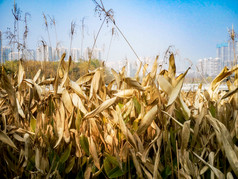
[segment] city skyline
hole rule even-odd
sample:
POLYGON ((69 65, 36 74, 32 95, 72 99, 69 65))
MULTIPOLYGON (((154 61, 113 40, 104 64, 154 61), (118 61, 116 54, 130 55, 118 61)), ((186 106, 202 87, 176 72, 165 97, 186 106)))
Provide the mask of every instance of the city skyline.
MULTIPOLYGON (((69 54, 69 49, 64 47, 53 48, 49 46, 45 45, 46 46, 41 45, 34 49, 25 49, 18 52, 19 51, 12 51, 11 47, 9 46, 2 46, 2 48, 0 48, 0 63, 5 63, 3 62, 9 61, 18 60, 22 58, 25 60, 42 61, 59 61, 63 53, 66 53, 65 60, 68 60, 69 56, 70 54, 72 59, 72 60, 76 62, 79 62, 80 58, 82 60, 88 60, 88 53, 91 52, 90 48, 88 47, 83 50, 82 52, 80 48, 72 48, 70 53, 69 54), (83 54, 80 53, 83 52, 83 54)), ((95 59, 101 60, 102 49, 96 48, 94 48, 94 50, 92 54, 92 58, 95 59)))
MULTIPOLYGON (((90 48, 89 46, 83 50, 79 48, 72 48, 70 52, 68 48, 63 47, 53 48, 44 44, 39 45, 36 49, 24 49, 18 52, 12 51, 11 47, 6 46, 2 46, 2 43, 0 43, 1 47, 0 54, 1 64, 7 61, 18 60, 22 58, 26 60, 47 61, 58 61, 63 53, 66 53, 66 61, 69 57, 70 54, 73 61, 77 62, 81 59, 84 60, 88 60, 89 56, 88 55, 92 52, 92 58, 95 59, 104 60, 107 67, 112 68, 119 72, 124 65, 126 67, 127 75, 133 78, 141 62, 148 64, 148 69, 152 70, 151 69, 151 64, 153 64, 156 57, 155 56, 145 57, 139 57, 140 61, 136 60, 130 60, 126 59, 118 61, 108 61, 102 58, 104 51, 98 48, 94 48, 93 53, 90 48)), ((229 42, 224 42, 216 45, 216 57, 210 57, 200 58, 196 64, 196 69, 189 72, 191 74, 198 76, 199 74, 205 77, 211 76, 213 77, 219 74, 219 73, 226 65, 229 69, 233 64, 234 59, 233 44, 230 40, 229 42)), ((238 42, 235 40, 234 46, 236 57, 238 59, 238 42)), ((159 66, 161 65, 166 69, 166 62, 160 59, 158 62, 159 66)), ((2 42, 1 37, 1 30, 0 33, 0 42, 2 42)), ((178 68, 178 71, 182 72, 184 71, 178 68)))
MULTIPOLYGON (((118 25, 135 50, 139 57, 154 56, 159 55, 159 58, 163 58, 165 52, 170 45, 174 46, 178 61, 184 64, 181 66, 189 66, 189 63, 184 59, 190 59, 195 65, 198 59, 208 57, 215 57, 216 53, 216 44, 228 41, 229 39, 227 28, 231 28, 234 23, 234 29, 237 30, 238 14, 238 2, 230 1, 219 2, 217 1, 180 1, 176 2, 170 1, 158 1, 154 0, 146 1, 138 1, 134 0, 130 1, 103 1, 106 9, 112 8, 114 11, 116 24, 118 25)), ((67 2, 59 0, 56 4, 55 1, 26 1, 16 0, 17 5, 22 9, 22 18, 25 12, 29 12, 31 17, 28 23, 29 27, 29 37, 27 42, 29 49, 36 49, 39 42, 42 38, 49 44, 47 32, 44 26, 44 21, 42 13, 46 14, 47 18, 51 17, 55 17, 58 40, 63 46, 69 48, 70 44, 70 25, 71 21, 76 22, 76 33, 73 40, 72 48, 81 48, 82 43, 84 49, 87 47, 92 47, 94 39, 102 22, 94 11, 95 5, 92 1, 73 1, 67 2), (82 19, 84 19, 85 30, 83 43, 82 42, 82 19)), ((96 47, 103 48, 105 52, 102 58, 105 59, 109 56, 108 61, 115 61, 126 59, 125 58, 134 60, 137 58, 117 30, 115 35, 112 40, 111 47, 110 44, 112 23, 104 24, 97 40, 96 47)), ((8 1, 4 0, 0 2, 0 14, 3 18, 0 23, 0 31, 5 32, 9 26, 13 31, 13 17, 11 13, 14 1, 8 1)), ((50 26, 49 31, 51 43, 53 48, 56 46, 54 28, 50 26)), ((3 45, 6 45, 7 40, 3 38, 3 45)))

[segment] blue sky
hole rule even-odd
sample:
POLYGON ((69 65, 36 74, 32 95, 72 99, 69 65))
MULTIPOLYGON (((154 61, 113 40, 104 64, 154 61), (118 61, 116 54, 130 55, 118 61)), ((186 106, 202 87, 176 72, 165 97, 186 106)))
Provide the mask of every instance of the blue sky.
MULTIPOLYGON (((175 1, 169 0, 102 0, 106 9, 113 8, 116 22, 139 56, 153 56, 160 55, 161 59, 169 45, 173 45, 178 54, 177 59, 182 62, 187 63, 184 59, 188 58, 195 63, 200 58, 216 56, 216 44, 229 40, 227 29, 233 24, 236 31, 238 30, 238 0, 201 0, 197 1, 179 0, 175 1)), ((72 20, 76 22, 76 32, 73 42, 73 47, 77 48, 81 48, 81 20, 85 16, 85 32, 84 47, 91 47, 95 36, 102 22, 94 11, 95 5, 92 0, 15 0, 22 13, 22 17, 25 12, 30 12, 28 47, 35 49, 37 45, 42 37, 49 43, 48 37, 44 25, 43 12, 48 15, 55 17, 57 29, 58 39, 64 47, 69 48, 70 42, 70 25, 72 20)), ((118 35, 113 38, 111 49, 109 55, 109 60, 122 60, 126 58, 136 60, 135 56, 118 31, 118 35)), ((14 0, 0 0, 0 29, 3 33, 9 27, 13 30, 13 17, 11 13, 13 6, 14 0)), ((112 24, 104 25, 100 34, 96 45, 100 48, 104 48, 105 54, 105 58, 107 53, 111 36, 111 32, 112 24)), ((50 35, 52 46, 55 46, 55 38, 54 29, 50 27, 50 35)), ((23 30, 23 24, 19 27, 23 30)), ((5 39, 4 43, 7 43, 5 39)))

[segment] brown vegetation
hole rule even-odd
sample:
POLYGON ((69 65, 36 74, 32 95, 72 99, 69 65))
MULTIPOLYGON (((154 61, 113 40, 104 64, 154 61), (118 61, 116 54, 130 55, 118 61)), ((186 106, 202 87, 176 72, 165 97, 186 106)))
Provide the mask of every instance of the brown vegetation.
POLYGON ((226 178, 238 177, 238 97, 237 78, 234 84, 227 82, 229 93, 218 91, 218 87, 221 81, 233 73, 238 73, 238 65, 229 70, 225 68, 212 82, 208 91, 201 91, 201 87, 194 93, 181 92, 184 79, 189 69, 184 73, 176 77, 176 68, 173 53, 169 59, 169 69, 157 72, 157 58, 155 61, 151 72, 147 74, 146 65, 143 69, 143 78, 139 81, 139 69, 134 78, 125 77, 125 67, 119 74, 112 70, 114 78, 107 86, 105 82, 103 66, 91 72, 79 77, 76 81, 71 79, 69 73, 73 66, 70 59, 65 63, 64 54, 58 64, 56 75, 52 72, 46 75, 39 70, 32 79, 26 77, 27 63, 19 62, 18 74, 12 77, 7 75, 4 69, 2 69, 0 79, 0 112, 1 122, 0 139, 1 175, 6 178, 21 177, 28 177, 61 178, 68 177, 87 178, 178 178, 226 178))

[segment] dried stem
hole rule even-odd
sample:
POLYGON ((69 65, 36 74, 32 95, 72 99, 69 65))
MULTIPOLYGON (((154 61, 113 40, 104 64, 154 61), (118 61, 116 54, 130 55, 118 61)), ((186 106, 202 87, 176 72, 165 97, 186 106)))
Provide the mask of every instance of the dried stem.
POLYGON ((132 46, 127 39, 118 26, 116 25, 115 20, 113 17, 113 13, 112 9, 109 9, 107 12, 106 9, 105 10, 104 6, 102 2, 102 0, 100 0, 101 4, 101 5, 95 0, 93 0, 96 5, 96 11, 99 11, 99 16, 101 16, 100 12, 104 12, 105 17, 107 21, 107 23, 109 19, 115 26, 120 33, 131 49, 139 61, 141 62, 141 59, 140 61, 139 57, 132 46))
POLYGON ((101 25, 95 38, 94 43, 90 52, 89 53, 89 60, 87 70, 88 71, 90 67, 91 61, 92 56, 95 45, 98 37, 103 25, 106 20, 106 17, 105 17, 101 25))

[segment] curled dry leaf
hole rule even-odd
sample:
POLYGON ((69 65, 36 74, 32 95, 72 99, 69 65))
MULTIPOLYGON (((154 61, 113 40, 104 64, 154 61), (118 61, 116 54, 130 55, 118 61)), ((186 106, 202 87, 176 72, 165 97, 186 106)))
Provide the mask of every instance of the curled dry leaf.
POLYGON ((170 79, 174 79, 176 74, 176 69, 174 55, 175 54, 171 53, 169 58, 169 62, 168 75, 170 79))
POLYGON ((109 99, 103 102, 102 104, 92 111, 88 113, 83 117, 85 118, 89 118, 93 117, 98 114, 101 113, 101 112, 109 107, 114 104, 117 98, 118 97, 114 97, 114 98, 109 99))
POLYGON ((113 75, 115 79, 117 84, 117 88, 120 89, 121 85, 121 80, 122 82, 121 78, 120 74, 119 74, 113 69, 111 69, 113 75))
POLYGON ((139 69, 138 67, 137 71, 135 75, 135 78, 138 82, 139 80, 139 74, 142 66, 142 62, 140 62, 139 69))
POLYGON ((187 148, 190 136, 190 121, 186 121, 184 124, 182 131, 182 136, 181 134, 182 139, 181 148, 182 156, 184 152, 187 148))
POLYGON ((0 139, 2 142, 7 144, 12 147, 16 150, 18 150, 14 143, 13 142, 8 136, 8 135, 1 130, 0 131, 0 139))
POLYGON ((215 129, 217 137, 218 138, 221 140, 220 145, 222 141, 222 146, 220 147, 223 147, 227 158, 231 166, 231 167, 236 175, 237 177, 238 175, 238 155, 234 148, 234 144, 230 135, 230 134, 224 124, 219 121, 215 118, 209 115, 206 115, 211 123, 211 124, 215 129))
POLYGON ((92 137, 90 137, 89 140, 89 150, 91 154, 94 161, 95 166, 99 169, 100 169, 100 162, 98 157, 97 150, 96 146, 92 137))
POLYGON ((158 110, 158 108, 156 104, 155 106, 150 109, 142 119, 138 128, 137 133, 140 134, 144 132, 151 124, 155 118, 157 114, 158 110))
POLYGON ((25 73, 24 69, 22 65, 22 60, 19 60, 19 65, 18 78, 18 82, 19 88, 24 78, 25 73))
POLYGON ((216 91, 215 90, 220 84, 222 80, 229 76, 234 72, 237 70, 238 70, 238 65, 234 66, 231 70, 227 70, 229 69, 225 66, 223 69, 216 77, 212 82, 210 86, 210 88, 212 91, 216 91))
POLYGON ((56 111, 56 117, 55 115, 56 121, 56 126, 58 137, 58 139, 54 147, 55 149, 59 144, 60 142, 63 137, 64 131, 65 112, 64 107, 62 102, 61 101, 59 110, 56 111))
POLYGON ((132 153, 132 158, 134 165, 136 169, 137 176, 140 178, 143 178, 143 176, 141 168, 139 161, 138 161, 134 150, 132 149, 130 149, 131 155, 132 153))
POLYGON ((137 148, 136 142, 135 140, 129 129, 127 128, 123 119, 121 115, 121 112, 119 107, 117 104, 116 109, 116 110, 118 118, 119 127, 123 134, 130 143, 136 150, 137 148))
POLYGON ((69 85, 77 95, 78 95, 82 98, 85 99, 87 99, 87 97, 83 91, 77 83, 71 80, 70 79, 69 85))
POLYGON ((65 107, 70 114, 73 112, 73 105, 69 94, 67 90, 63 90, 62 95, 62 97, 61 97, 65 107))
POLYGON ((91 73, 89 73, 79 78, 76 82, 78 85, 82 85, 88 82, 93 78, 93 74, 91 73))
POLYGON ((134 96, 135 90, 136 89, 124 89, 126 90, 121 90, 119 91, 115 94, 113 95, 121 98, 130 98, 134 96))
POLYGON ((81 99, 77 94, 73 93, 72 92, 71 97, 73 105, 85 114, 89 113, 88 112, 84 106, 83 101, 82 103, 81 99))
POLYGON ((218 169, 208 163, 198 155, 194 152, 191 152, 199 159, 211 169, 218 178, 225 179, 225 177, 223 173, 218 169))
POLYGON ((135 88, 138 90, 143 91, 144 91, 144 89, 139 83, 139 82, 129 77, 126 77, 124 80, 130 87, 135 88))
POLYGON ((99 68, 95 73, 92 79, 89 98, 90 100, 93 96, 95 97, 101 85, 101 81, 102 83, 101 78, 102 78, 101 75, 101 71, 99 68))

